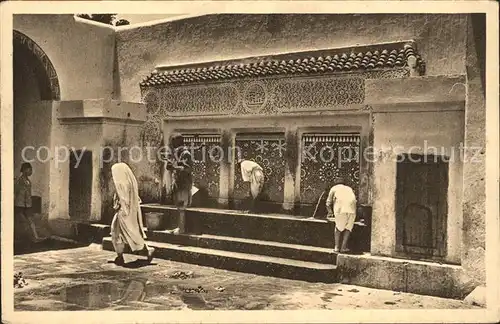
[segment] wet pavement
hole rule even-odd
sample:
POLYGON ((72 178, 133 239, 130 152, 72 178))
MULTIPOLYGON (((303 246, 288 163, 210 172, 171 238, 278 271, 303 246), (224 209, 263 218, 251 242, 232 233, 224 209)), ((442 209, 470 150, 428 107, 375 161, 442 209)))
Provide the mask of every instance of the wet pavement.
POLYGON ((16 310, 32 311, 79 310, 265 310, 342 309, 403 309, 450 308, 475 308, 460 301, 339 284, 312 283, 240 273, 156 259, 148 266, 140 256, 126 255, 127 266, 121 268, 111 263, 115 256, 112 252, 102 251, 99 245, 24 254, 15 256, 14 267, 16 274, 20 272, 27 285, 21 288, 15 288, 14 304, 16 310))

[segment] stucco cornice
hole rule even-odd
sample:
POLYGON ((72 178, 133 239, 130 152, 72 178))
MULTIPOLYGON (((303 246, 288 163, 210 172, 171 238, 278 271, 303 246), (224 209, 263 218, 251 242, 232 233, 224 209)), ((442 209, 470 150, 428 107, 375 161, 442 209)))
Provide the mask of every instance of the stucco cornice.
POLYGON ((98 27, 109 30, 115 31, 115 27, 111 25, 104 23, 83 18, 79 17, 76 15, 73 16, 75 21, 81 23, 98 27))
POLYGON ((58 118, 61 125, 78 124, 107 124, 130 125, 136 125, 140 126, 145 122, 142 120, 137 120, 121 118, 111 117, 77 117, 71 118, 65 117, 67 118, 58 118))
MULTIPOLYGON (((363 115, 369 115, 370 112, 362 109, 361 105, 352 105, 347 109, 335 111, 313 111, 289 112, 281 113, 279 116, 280 119, 294 119, 298 118, 303 119, 310 119, 337 116, 346 116, 350 115, 354 116, 363 115)), ((195 115, 177 114, 168 114, 164 120, 166 123, 170 123, 180 121, 207 120, 238 120, 259 119, 265 119, 269 120, 270 116, 266 115, 245 114, 241 115, 204 114, 202 115, 197 114, 195 115)))
POLYGON ((200 14, 174 14, 170 17, 149 21, 127 25, 117 26, 113 26, 117 33, 123 31, 132 30, 141 28, 148 27, 165 24, 170 24, 168 23, 184 20, 194 19, 202 16, 206 16, 207 14, 202 13, 200 14))

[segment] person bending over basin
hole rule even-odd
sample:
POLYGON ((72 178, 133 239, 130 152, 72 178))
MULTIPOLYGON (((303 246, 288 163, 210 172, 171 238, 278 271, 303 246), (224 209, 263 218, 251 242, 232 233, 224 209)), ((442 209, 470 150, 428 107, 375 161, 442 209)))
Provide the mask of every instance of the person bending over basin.
POLYGON ((344 253, 349 252, 348 243, 349 236, 352 231, 354 225, 356 214, 356 197, 353 189, 346 185, 345 184, 345 179, 338 177, 335 181, 335 185, 331 188, 326 201, 326 206, 328 214, 327 216, 327 220, 335 222, 335 231, 334 235, 335 245, 335 252, 340 252, 344 253))
POLYGON ((239 167, 240 165, 243 182, 250 182, 250 194, 252 199, 251 204, 250 211, 254 212, 256 207, 256 202, 262 191, 264 185, 265 179, 263 168, 258 164, 254 161, 246 160, 239 158, 238 163, 239 167))

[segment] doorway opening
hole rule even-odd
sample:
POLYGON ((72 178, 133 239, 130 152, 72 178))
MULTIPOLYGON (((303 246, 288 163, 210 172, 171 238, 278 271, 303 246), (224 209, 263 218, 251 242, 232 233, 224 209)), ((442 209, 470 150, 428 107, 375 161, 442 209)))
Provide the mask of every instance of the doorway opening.
POLYGON ((92 152, 87 150, 79 150, 71 152, 69 176, 69 212, 71 220, 89 220, 91 215, 92 185, 92 152))
POLYGON ((406 154, 401 156, 397 164, 396 213, 396 252, 412 258, 421 259, 443 258, 446 254, 447 234, 447 212, 448 171, 449 165, 444 157, 433 155, 406 154))

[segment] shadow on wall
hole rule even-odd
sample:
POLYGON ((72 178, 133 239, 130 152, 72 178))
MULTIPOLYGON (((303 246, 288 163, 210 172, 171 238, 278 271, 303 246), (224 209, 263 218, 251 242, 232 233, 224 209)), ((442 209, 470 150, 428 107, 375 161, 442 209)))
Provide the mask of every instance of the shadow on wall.
POLYGON ((486 14, 471 14, 472 18, 473 34, 475 43, 476 53, 480 70, 481 80, 483 88, 483 95, 485 95, 485 67, 486 45, 486 14))
POLYGON ((32 243, 28 241, 15 242, 14 247, 14 255, 20 255, 40 252, 60 250, 70 249, 74 249, 74 248, 87 246, 89 244, 83 243, 76 243, 67 241, 62 241, 48 238, 48 239, 39 243, 32 243))
POLYGON ((105 224, 111 224, 112 219, 114 214, 113 204, 114 186, 111 171, 111 166, 115 163, 103 163, 102 167, 100 170, 101 197, 102 201, 101 214, 101 222, 105 224))
POLYGON ((37 242, 33 242, 33 234, 29 224, 25 218, 20 215, 15 215, 14 220, 14 255, 19 255, 46 251, 66 249, 85 246, 85 243, 80 244, 71 240, 67 240, 62 237, 72 237, 73 230, 67 221, 58 222, 53 220, 49 221, 47 214, 41 214, 41 197, 37 196, 32 196, 33 213, 32 217, 38 236, 44 240, 37 242))
MULTIPOLYGON (((100 222, 106 224, 111 224, 112 219, 114 215, 113 202, 113 198, 115 190, 111 171, 111 166, 120 161, 124 162, 128 164, 128 156, 120 156, 119 158, 110 152, 117 151, 113 149, 113 151, 106 150, 102 152, 100 170, 99 174, 101 191, 101 198, 102 202, 101 209, 101 218, 100 222)), ((121 143, 110 143, 106 143, 106 147, 120 147, 121 143)))

